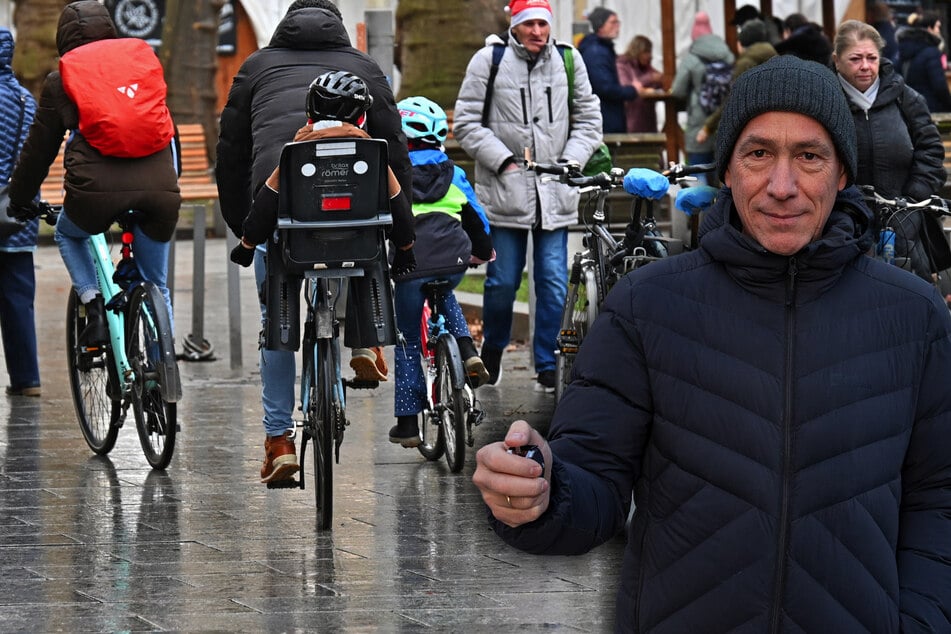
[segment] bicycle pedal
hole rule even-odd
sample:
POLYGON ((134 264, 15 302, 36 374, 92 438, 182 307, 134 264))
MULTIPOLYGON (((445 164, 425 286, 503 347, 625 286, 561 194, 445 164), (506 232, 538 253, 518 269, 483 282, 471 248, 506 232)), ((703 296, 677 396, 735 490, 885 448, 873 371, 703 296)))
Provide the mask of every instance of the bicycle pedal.
POLYGON ((289 478, 280 480, 267 482, 265 486, 269 489, 279 489, 302 488, 300 480, 293 478, 289 478))
POLYGON ((468 415, 468 423, 472 426, 478 426, 484 421, 485 417, 485 411, 478 409, 471 409, 468 415))
POLYGON ((379 381, 372 380, 350 379, 346 379, 343 381, 346 388, 353 389, 375 389, 381 385, 379 381))

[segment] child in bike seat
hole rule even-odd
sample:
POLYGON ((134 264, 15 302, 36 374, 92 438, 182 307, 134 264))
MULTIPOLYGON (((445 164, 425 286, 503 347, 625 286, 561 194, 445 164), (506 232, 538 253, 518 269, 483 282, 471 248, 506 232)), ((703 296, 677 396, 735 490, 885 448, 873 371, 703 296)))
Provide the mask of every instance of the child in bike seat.
MULTIPOLYGON (((395 426, 389 432, 390 441, 409 448, 420 445, 418 415, 427 405, 426 385, 421 364, 421 322, 425 297, 422 289, 425 283, 439 279, 449 280, 453 289, 459 284, 468 266, 475 266, 495 259, 488 221, 463 171, 448 158, 442 147, 448 133, 447 117, 442 108, 427 98, 416 96, 401 100, 398 104, 413 170, 412 210, 414 215, 417 239, 415 249, 417 265, 415 269, 394 275, 396 322, 405 342, 396 346, 395 426)), ((451 290, 438 299, 438 310, 445 317, 447 328, 456 338, 470 384, 475 388, 487 381, 489 374, 477 353, 463 313, 451 290)))
MULTIPOLYGON (((371 138, 363 128, 372 99, 364 80, 346 71, 331 71, 321 75, 312 82, 308 90, 306 109, 308 123, 296 132, 293 142, 345 137, 360 138, 371 138)), ((243 240, 232 250, 231 259, 242 266, 251 266, 255 247, 266 242, 276 227, 278 211, 279 168, 275 168, 263 187, 256 193, 251 210, 243 222, 243 240)), ((412 270, 415 265, 413 249, 414 240, 413 219, 409 202, 391 169, 387 168, 390 203, 393 225, 388 237, 395 246, 392 257, 391 270, 394 275, 412 270)), ((386 381, 388 371, 381 347, 369 348, 356 348, 352 351, 350 363, 355 372, 357 381, 386 381)))

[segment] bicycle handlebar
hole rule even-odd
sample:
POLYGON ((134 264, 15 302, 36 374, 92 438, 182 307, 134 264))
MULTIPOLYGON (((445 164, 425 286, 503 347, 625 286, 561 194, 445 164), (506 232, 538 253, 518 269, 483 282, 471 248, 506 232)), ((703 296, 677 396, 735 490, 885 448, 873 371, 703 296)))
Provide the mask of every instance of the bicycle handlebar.
POLYGON ((701 173, 713 172, 716 168, 716 163, 707 163, 688 165, 681 163, 676 164, 672 164, 665 170, 661 172, 673 185, 679 179, 689 176, 701 173))
POLYGON ((581 188, 594 186, 606 190, 620 185, 623 177, 623 171, 618 168, 612 168, 610 173, 602 172, 589 176, 584 175, 580 164, 574 160, 562 163, 538 163, 529 159, 525 159, 525 169, 541 174, 547 174, 556 176, 559 182, 574 187, 581 188))
POLYGON ((29 206, 33 213, 33 217, 40 218, 44 220, 48 225, 53 226, 56 224, 56 219, 63 209, 63 205, 53 205, 43 199, 38 201, 31 201, 29 206))
POLYGON ((951 216, 951 203, 947 200, 935 195, 927 199, 917 202, 903 197, 889 198, 884 197, 875 190, 874 186, 866 185, 859 186, 867 202, 872 202, 892 209, 898 211, 905 209, 910 210, 923 210, 930 211, 943 216, 951 216))

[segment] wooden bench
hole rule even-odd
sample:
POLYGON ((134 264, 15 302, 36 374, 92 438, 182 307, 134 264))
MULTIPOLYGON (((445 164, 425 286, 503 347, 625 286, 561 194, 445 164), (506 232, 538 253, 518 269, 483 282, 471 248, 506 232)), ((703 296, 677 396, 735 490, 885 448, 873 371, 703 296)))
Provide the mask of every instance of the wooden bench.
MULTIPOLYGON (((182 171, 179 181, 183 203, 195 203, 214 204, 218 198, 218 191, 207 156, 206 139, 202 126, 198 124, 184 124, 179 126, 182 160, 182 171)), ((53 205, 62 205, 64 197, 63 182, 65 173, 64 166, 64 157, 65 143, 63 143, 57 156, 50 168, 49 174, 41 185, 41 197, 53 205)))

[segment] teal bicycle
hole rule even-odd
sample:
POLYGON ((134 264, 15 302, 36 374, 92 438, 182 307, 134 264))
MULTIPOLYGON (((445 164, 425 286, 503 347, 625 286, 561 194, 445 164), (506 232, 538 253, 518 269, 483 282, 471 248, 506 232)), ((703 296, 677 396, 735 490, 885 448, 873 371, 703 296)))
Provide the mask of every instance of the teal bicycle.
MULTIPOLYGON (((154 469, 166 469, 172 457, 179 428, 176 404, 183 393, 176 359, 171 321, 163 294, 155 284, 141 279, 133 258, 135 212, 127 212, 118 219, 122 237, 118 263, 114 265, 106 233, 93 235, 89 241, 101 293, 105 302, 109 339, 104 345, 84 346, 79 343, 79 335, 86 326, 86 311, 74 290, 70 292, 66 314, 67 363, 73 402, 82 433, 87 444, 94 453, 105 456, 114 448, 119 432, 131 408, 145 458, 154 469)), ((52 226, 62 209, 42 201, 35 204, 39 216, 52 226)))

